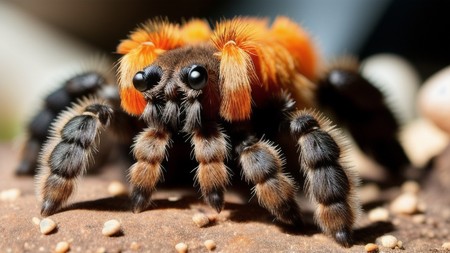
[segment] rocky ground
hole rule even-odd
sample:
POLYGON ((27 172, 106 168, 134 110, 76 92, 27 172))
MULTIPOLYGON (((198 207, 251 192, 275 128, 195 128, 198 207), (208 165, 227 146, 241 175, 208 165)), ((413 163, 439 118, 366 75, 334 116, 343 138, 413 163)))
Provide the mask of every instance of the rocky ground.
POLYGON ((399 187, 381 188, 374 184, 362 184, 360 191, 364 211, 355 229, 356 244, 349 249, 342 248, 331 239, 320 232, 313 222, 312 214, 313 208, 306 199, 299 197, 305 216, 306 224, 304 228, 294 229, 276 223, 267 211, 262 208, 254 201, 248 201, 247 196, 230 191, 226 196, 226 205, 221 213, 217 214, 199 199, 195 189, 159 189, 154 196, 156 208, 134 215, 130 210, 130 199, 125 196, 117 196, 113 189, 108 188, 113 181, 125 182, 119 166, 110 165, 98 175, 88 175, 79 182, 76 196, 71 199, 71 205, 61 212, 50 217, 56 224, 56 228, 46 235, 40 232, 40 207, 34 193, 34 183, 32 178, 14 176, 14 168, 18 160, 18 153, 11 143, 0 144, 0 252, 53 252, 57 249, 63 253, 69 248, 70 252, 178 252, 183 252, 182 245, 190 252, 366 252, 369 243, 374 243, 380 252, 449 252, 443 244, 450 241, 450 148, 433 160, 429 175, 422 178, 420 184, 410 182, 399 187), (112 236, 102 234, 104 223, 114 218, 120 222, 120 231, 112 236), (400 241, 388 247, 388 238, 382 241, 383 235, 392 235, 400 241), (395 206, 394 200, 401 202, 395 206), (402 195, 405 199, 399 199, 402 195))

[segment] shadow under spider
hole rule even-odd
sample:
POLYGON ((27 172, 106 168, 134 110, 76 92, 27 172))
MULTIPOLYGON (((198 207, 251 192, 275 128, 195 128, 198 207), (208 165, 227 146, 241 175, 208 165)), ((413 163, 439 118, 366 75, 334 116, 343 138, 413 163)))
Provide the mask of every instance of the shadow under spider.
MULTIPOLYGON (((78 202, 69 205, 61 210, 61 212, 73 210, 90 210, 101 211, 124 212, 132 212, 132 206, 131 199, 127 196, 118 196, 116 197, 110 197, 93 200, 78 202)), ((167 199, 157 199, 153 200, 153 204, 147 209, 143 212, 154 209, 189 209, 191 205, 203 201, 193 196, 183 196, 182 198, 176 201, 171 201, 167 199)))

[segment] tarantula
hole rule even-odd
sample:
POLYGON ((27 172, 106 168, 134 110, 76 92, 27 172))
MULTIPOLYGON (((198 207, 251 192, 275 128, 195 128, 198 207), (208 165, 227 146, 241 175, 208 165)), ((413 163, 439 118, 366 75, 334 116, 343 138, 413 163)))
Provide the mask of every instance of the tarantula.
MULTIPOLYGON (((41 215, 52 215, 61 209, 73 192, 75 181, 90 166, 99 145, 101 130, 106 129, 120 135, 123 142, 131 144, 135 162, 129 169, 129 181, 132 188, 131 199, 133 212, 142 212, 152 204, 151 195, 164 173, 162 164, 170 149, 180 141, 190 142, 198 165, 195 171, 195 179, 207 204, 220 212, 224 205, 224 193, 231 179, 230 167, 236 167, 246 181, 254 186, 254 192, 260 204, 280 221, 289 224, 300 225, 302 220, 299 206, 295 198, 299 181, 294 170, 285 167, 284 152, 276 142, 287 138, 294 148, 300 169, 306 179, 305 189, 317 206, 316 221, 323 231, 331 236, 340 244, 347 247, 352 245, 352 227, 360 208, 355 193, 357 177, 342 160, 343 152, 342 138, 337 129, 316 108, 329 108, 340 122, 347 125, 350 133, 363 150, 397 174, 408 161, 395 136, 398 125, 384 103, 382 94, 358 73, 357 67, 350 64, 337 64, 324 71, 319 68, 319 59, 313 44, 307 33, 297 24, 285 17, 277 17, 270 26, 266 19, 239 17, 220 21, 212 28, 203 20, 192 20, 180 25, 160 19, 152 20, 140 26, 119 44, 117 52, 123 55, 118 64, 118 87, 108 85, 101 73, 89 72, 73 77, 46 99, 46 106, 30 124, 30 135, 17 174, 34 173, 38 151, 42 145, 37 172, 37 191, 42 199, 41 215), (232 156, 237 166, 229 165, 232 156), (106 92, 116 88, 119 94, 106 92)), ((102 135, 102 141, 109 136, 102 135)))

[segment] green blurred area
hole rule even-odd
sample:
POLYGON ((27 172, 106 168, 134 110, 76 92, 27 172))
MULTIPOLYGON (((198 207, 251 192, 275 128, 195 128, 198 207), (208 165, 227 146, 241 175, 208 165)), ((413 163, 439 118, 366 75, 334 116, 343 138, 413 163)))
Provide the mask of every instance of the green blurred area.
POLYGON ((6 141, 11 140, 18 135, 21 131, 21 125, 17 120, 11 119, 2 119, 0 123, 0 141, 6 141))

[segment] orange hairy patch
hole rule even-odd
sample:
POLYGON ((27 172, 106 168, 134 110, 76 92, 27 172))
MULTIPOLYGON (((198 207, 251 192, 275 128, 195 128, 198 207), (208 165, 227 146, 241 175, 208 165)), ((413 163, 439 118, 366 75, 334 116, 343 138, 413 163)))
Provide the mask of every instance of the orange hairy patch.
POLYGON ((277 42, 278 42, 289 51, 298 63, 297 67, 300 73, 301 73, 313 81, 316 75, 318 56, 308 33, 297 24, 285 17, 278 17, 272 25, 271 30, 272 35, 271 37, 276 38, 277 42))
POLYGON ((198 19, 193 19, 184 24, 181 28, 181 33, 182 39, 185 43, 190 44, 191 44, 208 41, 211 35, 211 29, 209 25, 206 21, 198 19))
POLYGON ((165 51, 179 47, 183 45, 179 26, 168 22, 159 20, 160 21, 151 21, 146 23, 131 34, 128 39, 121 42, 117 49, 117 52, 125 55, 120 59, 118 68, 119 86, 122 106, 125 111, 133 115, 140 115, 145 108, 146 102, 142 94, 133 87, 132 80, 136 72, 151 64, 155 60, 157 56, 165 51))
POLYGON ((248 71, 249 66, 251 66, 251 59, 249 55, 245 53, 245 51, 231 43, 223 48, 220 69, 220 77, 223 95, 220 111, 221 115, 226 119, 231 121, 234 120, 243 120, 250 117, 251 109, 251 90, 250 79, 248 71))
POLYGON ((222 102, 220 110, 221 116, 227 120, 232 121, 249 119, 251 111, 251 81, 255 76, 255 72, 252 59, 250 55, 255 47, 255 33, 261 25, 259 22, 253 22, 243 19, 235 19, 217 24, 215 32, 212 36, 212 42, 220 52, 217 55, 221 58, 220 67, 220 85, 222 92, 222 102))

